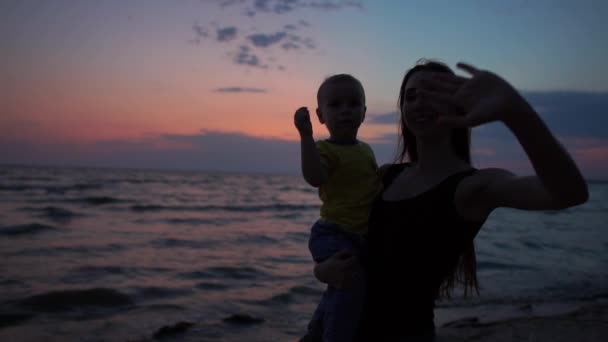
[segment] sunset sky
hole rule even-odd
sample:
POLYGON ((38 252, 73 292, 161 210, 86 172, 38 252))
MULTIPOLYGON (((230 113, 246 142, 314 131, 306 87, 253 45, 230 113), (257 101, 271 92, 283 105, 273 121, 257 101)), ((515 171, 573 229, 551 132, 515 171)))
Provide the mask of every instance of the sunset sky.
MULTIPOLYGON (((328 75, 348 72, 361 80, 367 93, 368 114, 360 132, 361 139, 371 142, 380 163, 390 161, 396 146, 396 103, 398 87, 405 71, 421 57, 438 59, 452 66, 461 60, 495 72, 507 79, 527 97, 579 164, 588 178, 608 179, 608 1, 485 0, 446 1, 201 0, 107 0, 1 0, 0 7, 0 164, 37 164, 287 173, 299 172, 299 147, 292 113, 300 106, 316 107, 315 95, 318 85, 328 75)), ((473 144, 475 166, 505 167, 524 174, 532 170, 512 135, 499 124, 474 129, 473 144)), ((315 138, 328 136, 324 127, 314 122, 315 138)))

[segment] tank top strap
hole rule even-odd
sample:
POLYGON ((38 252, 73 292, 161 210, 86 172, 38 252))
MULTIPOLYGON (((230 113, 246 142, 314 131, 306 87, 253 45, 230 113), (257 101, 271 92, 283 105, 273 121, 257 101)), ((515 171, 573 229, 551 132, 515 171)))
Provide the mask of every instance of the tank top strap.
MULTIPOLYGON (((383 185, 385 189, 390 186, 399 174, 407 167, 411 166, 411 163, 402 163, 400 164, 393 164, 388 167, 382 176, 383 185)), ((455 190, 455 187, 465 178, 471 175, 477 171, 476 167, 471 169, 455 173, 448 177, 445 183, 451 184, 451 186, 443 187, 445 188, 455 190)))
MULTIPOLYGON (((467 177, 475 173, 478 169, 472 168, 467 170, 466 170, 455 173, 450 176, 437 188, 436 195, 437 196, 446 200, 449 200, 450 206, 454 206, 453 202, 456 191, 460 183, 467 177)), ((455 210, 455 206, 453 209, 455 210)))

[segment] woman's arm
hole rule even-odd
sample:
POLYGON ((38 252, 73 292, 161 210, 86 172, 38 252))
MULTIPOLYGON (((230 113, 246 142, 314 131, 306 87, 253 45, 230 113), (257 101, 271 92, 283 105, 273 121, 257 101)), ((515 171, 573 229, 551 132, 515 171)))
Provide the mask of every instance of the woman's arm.
POLYGON ((505 123, 513 133, 526 153, 535 171, 535 176, 517 176, 508 171, 500 169, 490 169, 482 170, 470 181, 462 185, 473 184, 471 202, 477 207, 484 207, 488 213, 496 207, 507 207, 531 210, 553 210, 562 209, 581 204, 587 201, 588 197, 587 185, 574 161, 549 130, 536 113, 531 108, 526 112, 522 112, 518 115, 513 115, 505 123))
POLYGON ((497 207, 508 207, 533 210, 554 209, 561 209, 584 203, 588 197, 587 185, 574 161, 553 135, 539 116, 524 98, 507 82, 493 73, 478 70, 473 67, 461 64, 460 67, 472 74, 473 78, 467 79, 455 76, 452 82, 453 95, 447 95, 445 91, 450 87, 443 86, 443 92, 439 91, 439 101, 464 108, 466 114, 462 116, 451 116, 442 118, 443 122, 450 125, 474 127, 488 122, 501 121, 509 128, 523 148, 534 168, 536 175, 523 177, 517 176, 507 170, 497 169, 481 170, 461 183, 457 192, 457 197, 467 202, 469 207, 476 211, 476 216, 482 216, 497 207))
POLYGON ((314 274, 317 279, 322 282, 333 286, 340 289, 349 287, 353 279, 358 266, 357 257, 351 252, 347 250, 342 250, 322 262, 315 264, 314 270, 314 274))

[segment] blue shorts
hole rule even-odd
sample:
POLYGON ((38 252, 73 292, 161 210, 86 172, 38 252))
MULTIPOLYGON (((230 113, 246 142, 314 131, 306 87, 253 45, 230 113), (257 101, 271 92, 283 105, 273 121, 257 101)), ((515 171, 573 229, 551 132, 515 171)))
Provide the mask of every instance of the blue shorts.
MULTIPOLYGON (((366 286, 363 269, 360 265, 356 273, 356 278, 348 289, 339 289, 328 285, 315 312, 310 326, 322 326, 322 341, 327 342, 353 342, 356 338, 362 314, 366 286)), ((321 262, 330 257, 337 252, 344 249, 349 250, 358 255, 361 253, 362 240, 359 235, 346 232, 337 225, 319 219, 312 227, 309 242, 309 249, 315 262, 321 262)))

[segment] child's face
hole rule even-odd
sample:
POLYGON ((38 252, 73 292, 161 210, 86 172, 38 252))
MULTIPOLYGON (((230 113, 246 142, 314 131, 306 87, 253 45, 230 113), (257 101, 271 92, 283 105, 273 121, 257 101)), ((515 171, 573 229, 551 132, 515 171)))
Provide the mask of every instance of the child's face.
POLYGON ((321 93, 317 114, 321 123, 325 124, 330 133, 332 139, 338 141, 351 141, 355 139, 359 128, 364 119, 366 110, 364 94, 360 86, 353 82, 334 82, 325 85, 321 93))

